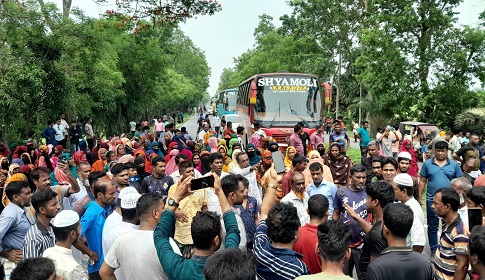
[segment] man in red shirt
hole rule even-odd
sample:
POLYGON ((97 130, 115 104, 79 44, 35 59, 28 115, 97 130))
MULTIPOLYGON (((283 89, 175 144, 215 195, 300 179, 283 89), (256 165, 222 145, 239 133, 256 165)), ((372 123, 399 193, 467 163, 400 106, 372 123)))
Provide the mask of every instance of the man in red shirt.
POLYGON ((310 216, 310 222, 300 227, 298 232, 299 232, 298 240, 295 244, 293 250, 303 255, 302 261, 307 265, 311 274, 321 273, 322 269, 322 266, 320 258, 316 253, 316 245, 318 242, 318 238, 317 233, 318 225, 328 220, 328 215, 329 201, 323 194, 315 194, 309 198, 307 211, 310 216))

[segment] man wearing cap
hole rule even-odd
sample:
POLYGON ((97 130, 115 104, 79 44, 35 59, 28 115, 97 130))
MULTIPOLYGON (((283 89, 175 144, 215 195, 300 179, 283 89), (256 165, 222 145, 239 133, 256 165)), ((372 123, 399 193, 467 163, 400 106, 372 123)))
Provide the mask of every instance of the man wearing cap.
POLYGON ((136 214, 136 207, 138 199, 142 196, 138 192, 125 194, 121 197, 121 211, 122 221, 110 228, 103 228, 103 237, 102 242, 104 255, 106 255, 114 242, 118 237, 126 233, 134 230, 138 228, 139 220, 138 216, 136 214))
MULTIPOLYGON (((81 234, 85 235, 89 248, 98 255, 98 259, 94 257, 95 261, 94 265, 88 266, 89 279, 101 279, 99 275, 99 270, 104 259, 104 256, 102 248, 102 233, 105 222, 109 212, 109 208, 116 198, 116 189, 111 180, 103 178, 95 182, 93 188, 95 199, 95 203, 90 204, 81 219, 82 230, 81 234)), ((93 258, 91 253, 90 257, 93 258)))
POLYGON ((66 280, 87 280, 88 276, 80 264, 73 257, 71 248, 78 243, 81 235, 81 224, 79 220, 79 216, 74 210, 63 210, 56 215, 56 216, 52 221, 52 229, 56 237, 55 246, 45 250, 42 256, 52 259, 54 261, 56 268, 56 274, 62 277, 66 280))
POLYGON ((36 213, 36 221, 29 229, 25 237, 23 251, 24 259, 31 258, 41 257, 43 253, 46 249, 54 246, 55 238, 54 234, 50 225, 51 220, 53 219, 60 210, 60 206, 57 200, 57 195, 52 189, 46 189, 35 192, 32 196, 31 203, 36 213))
POLYGON ((412 157, 410 153, 405 151, 403 151, 398 153, 397 162, 398 160, 398 173, 404 173, 408 174, 412 177, 413 181, 414 193, 414 199, 415 197, 417 201, 421 201, 420 200, 418 196, 418 179, 413 173, 417 174, 418 169, 417 164, 417 162, 414 168, 415 170, 410 172, 411 163, 412 161, 412 157))
POLYGON ((412 226, 410 231, 406 239, 406 244, 408 247, 412 247, 413 251, 420 253, 422 253, 426 242, 425 230, 424 226, 425 222, 423 211, 420 204, 413 196, 415 190, 414 187, 414 180, 409 174, 401 173, 396 175, 391 183, 393 187, 395 194, 395 200, 405 204, 411 208, 414 217, 412 226))

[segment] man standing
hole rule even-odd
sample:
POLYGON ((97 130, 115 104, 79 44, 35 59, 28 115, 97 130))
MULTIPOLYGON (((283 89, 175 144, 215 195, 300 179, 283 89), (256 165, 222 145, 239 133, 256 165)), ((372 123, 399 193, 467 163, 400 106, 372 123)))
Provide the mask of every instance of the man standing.
POLYGON ((354 143, 357 143, 357 139, 356 134, 357 134, 360 127, 358 121, 356 120, 354 120, 353 130, 354 138, 354 143))
POLYGON ((396 132, 393 127, 387 126, 384 132, 378 140, 379 144, 380 142, 381 150, 382 154, 387 157, 394 157, 393 152, 393 144, 397 141, 398 137, 397 133, 396 132), (390 136, 391 130, 393 133, 394 138, 390 136))
POLYGON ((89 118, 84 127, 86 138, 87 143, 90 150, 93 151, 96 135, 93 130, 92 123, 93 122, 92 118, 89 118))
POLYGON ((315 274, 321 272, 322 268, 322 263, 319 257, 315 252, 315 246, 318 242, 317 229, 318 225, 327 221, 329 215, 328 211, 329 207, 329 201, 321 194, 315 194, 309 198, 308 205, 308 213, 310 217, 310 221, 300 227, 298 231, 299 233, 298 241, 294 244, 293 250, 303 255, 302 261, 306 264, 311 274, 315 274))
MULTIPOLYGON (((404 151, 399 153, 398 154, 397 160, 398 164, 398 173, 405 174, 410 174, 408 173, 411 163, 411 159, 412 161, 411 155, 407 152, 404 151)), ((419 186, 418 178, 412 175, 409 175, 412 177, 414 184, 414 196, 416 200, 420 201, 420 198, 418 196, 418 184, 419 186)))
MULTIPOLYGON (((136 214, 140 220, 140 224, 139 228, 121 236, 114 242, 106 256, 100 271, 100 275, 104 278, 111 279, 116 275, 116 279, 168 279, 158 259, 153 237, 154 231, 163 212, 164 206, 162 196, 158 193, 148 193, 140 197, 136 206, 136 214)), ((176 253, 181 254, 174 242, 170 239, 170 244, 176 253)))
POLYGON ((73 120, 71 123, 71 127, 69 128, 69 132, 68 134, 70 141, 72 151, 75 152, 79 150, 79 140, 82 136, 82 132, 80 127, 78 125, 76 120, 73 120))
POLYGON ((444 279, 465 279, 468 266, 468 259, 467 248, 469 239, 468 238, 469 233, 463 222, 457 212, 460 204, 459 196, 456 191, 450 188, 443 188, 436 191, 433 201, 432 208, 438 217, 443 219, 442 231, 437 251, 434 259, 435 279, 443 280, 444 279))
POLYGON ((308 162, 308 160, 304 155, 300 154, 295 154, 292 160, 292 168, 283 176, 282 183, 282 192, 284 197, 287 194, 291 191, 290 179, 293 173, 293 172, 297 172, 304 173, 302 172, 306 169, 308 162))
POLYGON ((267 136, 265 132, 261 129, 261 124, 259 122, 255 122, 253 125, 254 130, 254 134, 258 135, 261 138, 266 138, 267 136))
POLYGON ((318 162, 313 162, 309 167, 310 172, 312 177, 312 183, 308 186, 306 191, 311 198, 314 195, 319 194, 324 195, 327 199, 329 205, 328 209, 329 213, 328 217, 332 217, 334 208, 333 206, 333 202, 335 198, 338 187, 334 184, 323 179, 323 168, 322 164, 318 162))
POLYGON ((216 137, 219 138, 220 127, 221 121, 219 117, 217 112, 215 112, 213 113, 213 117, 212 124, 214 125, 214 129, 216 132, 216 137))
POLYGON ((133 119, 129 124, 130 129, 130 133, 131 137, 133 137, 135 133, 137 125, 137 124, 133 119))
POLYGON ((300 138, 301 130, 302 132, 302 127, 299 125, 295 125, 294 128, 294 132, 289 138, 289 146, 293 146, 299 154, 304 156, 304 149, 302 141, 300 138))
POLYGON ((240 174, 246 178, 249 182, 248 195, 257 199, 258 205, 261 205, 262 200, 256 176, 256 172, 257 166, 249 166, 249 158, 247 152, 241 152, 236 155, 236 159, 238 167, 234 169, 231 173, 236 174, 240 174))
POLYGON ((425 161, 422 166, 420 173, 419 190, 419 197, 421 198, 426 185, 426 207, 428 231, 428 237, 431 253, 433 258, 438 246, 438 239, 437 235, 439 222, 438 218, 432 208, 433 199, 437 190, 443 187, 450 187, 451 180, 463 176, 463 172, 455 161, 448 159, 448 143, 445 141, 438 141, 435 146, 435 156, 425 161))
POLYGON ((95 203, 91 203, 84 214, 81 219, 82 230, 81 235, 86 237, 89 249, 90 249, 99 256, 93 265, 88 266, 89 278, 90 280, 101 279, 99 275, 99 271, 104 258, 102 247, 102 233, 105 221, 109 213, 108 207, 113 203, 116 198, 116 188, 110 180, 103 178, 94 183, 94 189, 95 203))
POLYGON ((343 149, 340 149, 344 152, 347 150, 350 145, 350 140, 348 136, 345 131, 341 127, 341 122, 337 120, 335 121, 334 122, 334 129, 332 133, 331 133, 329 137, 329 141, 330 145, 334 143, 336 143, 343 149))
POLYGON ((298 172, 293 172, 292 176, 290 177, 290 181, 291 191, 286 195, 282 198, 281 203, 289 203, 293 205, 297 210, 298 216, 300 220, 300 224, 303 225, 309 222, 309 216, 307 212, 309 195, 305 191, 306 187, 305 186, 305 179, 302 173, 298 172))
POLYGON ((23 251, 24 259, 41 257, 43 253, 46 249, 54 246, 55 238, 54 234, 50 225, 51 220, 53 219, 60 210, 60 206, 57 199, 57 194, 50 189, 43 189, 34 193, 31 198, 31 203, 36 213, 36 221, 29 229, 25 237, 23 251))
POLYGON ((115 165, 111 167, 111 173, 113 176, 113 182, 114 182, 117 189, 117 193, 118 193, 126 187, 130 187, 129 176, 129 166, 126 165, 122 163, 116 163, 115 165))
POLYGON ((364 121, 362 126, 357 132, 356 136, 360 141, 361 158, 361 162, 363 163, 367 155, 367 144, 371 141, 368 130, 367 130, 369 126, 369 122, 368 121, 364 121))
POLYGON ((147 193, 151 193, 156 192, 163 194, 164 200, 168 196, 168 192, 171 187, 174 183, 172 178, 165 173, 166 162, 164 158, 159 156, 155 156, 157 157, 152 158, 152 175, 145 177, 141 185, 141 194, 147 193))
POLYGON ((47 127, 42 131, 41 135, 46 141, 46 145, 48 145, 50 144, 54 146, 57 146, 57 142, 55 138, 56 136, 56 132, 53 128, 53 121, 51 120, 50 119, 47 123, 47 127))
POLYGON ((159 117, 155 120, 154 125, 153 132, 155 137, 155 141, 159 141, 159 139, 163 139, 163 136, 165 132, 165 125, 163 119, 162 121, 162 117, 159 117))
POLYGON ((394 133, 389 135, 389 138, 393 141, 392 146, 392 155, 395 159, 396 158, 399 152, 400 148, 400 144, 402 141, 402 135, 399 130, 399 125, 392 125, 394 126, 389 126, 389 129, 394 133))
POLYGON ((198 133, 197 140, 198 143, 204 143, 204 135, 208 134, 209 132, 209 124, 204 122, 202 125, 202 130, 198 133))
POLYGON ((88 277, 81 265, 73 258, 71 247, 77 244, 81 236, 81 225, 78 214, 74 211, 70 210, 63 210, 56 215, 52 222, 52 229, 56 239, 55 246, 47 249, 44 251, 43 256, 53 260, 56 266, 56 274, 62 277, 66 280, 87 280, 88 277))
MULTIPOLYGON (((188 196, 177 202, 177 209, 178 209, 185 213, 185 219, 177 219, 175 226, 174 238, 182 253, 186 258, 190 258, 192 255, 192 251, 194 248, 194 244, 191 231, 191 222, 198 212, 207 210, 208 200, 207 188, 203 188, 195 191, 188 196)), ((168 193, 167 201, 170 201, 175 195, 178 188, 182 187, 182 182, 188 178, 194 178, 194 169, 192 162, 186 161, 188 162, 183 162, 179 165, 179 169, 181 176, 179 182, 171 187, 168 193)), ((168 203, 166 207, 170 206, 168 203)))
POLYGON ((379 149, 379 144, 375 141, 370 141, 367 145, 368 156, 366 157, 362 163, 366 168, 367 170, 367 180, 366 185, 369 185, 373 176, 377 175, 373 173, 372 163, 374 157, 378 157, 382 160, 384 157, 380 156, 379 149))
POLYGON ((401 280, 412 279, 433 280, 433 268, 429 258, 419 253, 413 252, 410 247, 406 245, 406 238, 413 224, 413 213, 411 209, 404 204, 395 203, 386 206, 383 213, 382 234, 387 241, 388 247, 369 265, 367 273, 367 279, 371 280, 386 279, 401 280))
POLYGON ((333 220, 339 220, 345 224, 349 225, 352 231, 352 238, 349 247, 351 249, 351 253, 349 259, 345 261, 344 273, 352 277, 354 266, 358 272, 359 270, 359 263, 365 235, 365 232, 358 222, 351 217, 349 212, 345 210, 344 205, 350 205, 355 212, 368 223, 370 224, 372 216, 368 215, 366 200, 367 200, 367 195, 365 190, 366 174, 366 169, 362 164, 357 164, 350 168, 351 176, 351 183, 349 186, 345 186, 338 188, 335 199, 333 202, 334 211, 332 217, 333 220))
POLYGON ((452 138, 449 141, 449 148, 452 153, 456 153, 461 147, 462 146, 460 141, 462 134, 462 129, 458 127, 456 127, 452 129, 453 134, 452 138))
POLYGON ((410 247, 414 252, 422 253, 426 243, 425 228, 424 229, 425 221, 423 211, 421 206, 417 200, 413 197, 414 189, 414 183, 412 178, 410 175, 403 173, 396 175, 391 184, 393 186, 395 193, 395 199, 400 202, 410 207, 413 213, 413 219, 412 226, 409 233, 406 238, 406 246, 410 247))
POLYGON ((67 127, 64 127, 61 123, 61 119, 59 118, 56 122, 56 123, 53 127, 53 128, 55 132, 55 139, 57 143, 57 145, 61 145, 64 147, 66 147, 65 139, 65 135, 67 127))
MULTIPOLYGON (((24 243, 24 238, 31 225, 26 216, 26 212, 25 207, 29 206, 32 194, 29 185, 24 181, 13 181, 8 184, 5 189, 6 195, 10 202, 4 209, 0 215, 0 256, 12 262, 19 263, 23 258, 22 250, 24 243)), ((3 263, 0 267, 0 279, 5 278, 5 273, 3 263)))
POLYGON ((375 224, 371 225, 365 220, 360 217, 349 205, 343 205, 352 218, 358 222, 363 228, 366 233, 364 244, 359 264, 358 276, 359 280, 365 280, 367 272, 368 266, 373 260, 379 256, 384 249, 388 246, 387 242, 381 234, 382 230, 383 209, 389 204, 393 203, 395 199, 394 190, 390 184, 384 181, 379 181, 372 184, 366 188, 367 197, 367 208, 375 220, 375 224))
POLYGON ((453 154, 453 158, 457 161, 461 163, 461 167, 463 172, 467 174, 472 184, 477 177, 481 175, 480 168, 480 160, 481 162, 480 153, 478 148, 479 142, 479 136, 473 132, 470 137, 469 143, 468 143, 463 146, 453 154))
POLYGON ((325 127, 324 123, 320 123, 318 127, 317 127, 315 131, 310 137, 310 141, 313 150, 317 150, 317 145, 320 143, 325 143, 324 137, 325 127))

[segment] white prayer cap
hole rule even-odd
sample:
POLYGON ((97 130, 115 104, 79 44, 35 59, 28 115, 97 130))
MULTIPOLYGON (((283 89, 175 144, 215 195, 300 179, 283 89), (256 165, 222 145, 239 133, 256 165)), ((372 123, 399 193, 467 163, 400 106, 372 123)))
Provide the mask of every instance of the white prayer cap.
POLYGON ((78 213, 72 210, 61 210, 55 217, 51 222, 52 226, 57 227, 66 227, 71 226, 75 224, 79 221, 79 217, 78 213))
POLYGON ((406 186, 410 186, 410 187, 414 185, 414 183, 413 179, 409 174, 405 173, 399 173, 401 174, 397 174, 392 181, 400 185, 406 186))
POLYGON ((138 191, 133 187, 125 187, 120 191, 119 196, 118 198, 122 200, 123 200, 123 197, 128 194, 134 193, 138 194, 138 191))
POLYGON ((132 209, 136 208, 136 207, 138 200, 141 196, 139 193, 128 193, 130 194, 125 194, 121 200, 121 208, 124 209, 132 209))
POLYGON ((403 151, 398 153, 398 158, 404 158, 410 160, 412 160, 411 154, 409 152, 403 151))

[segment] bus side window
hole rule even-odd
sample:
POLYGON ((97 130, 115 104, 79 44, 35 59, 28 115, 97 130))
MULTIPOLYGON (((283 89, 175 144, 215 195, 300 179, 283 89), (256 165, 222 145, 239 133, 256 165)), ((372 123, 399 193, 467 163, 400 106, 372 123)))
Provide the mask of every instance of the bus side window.
POLYGON ((258 108, 255 110, 258 112, 266 112, 266 108, 263 94, 263 90, 258 88, 256 99, 256 106, 254 107, 258 108))

